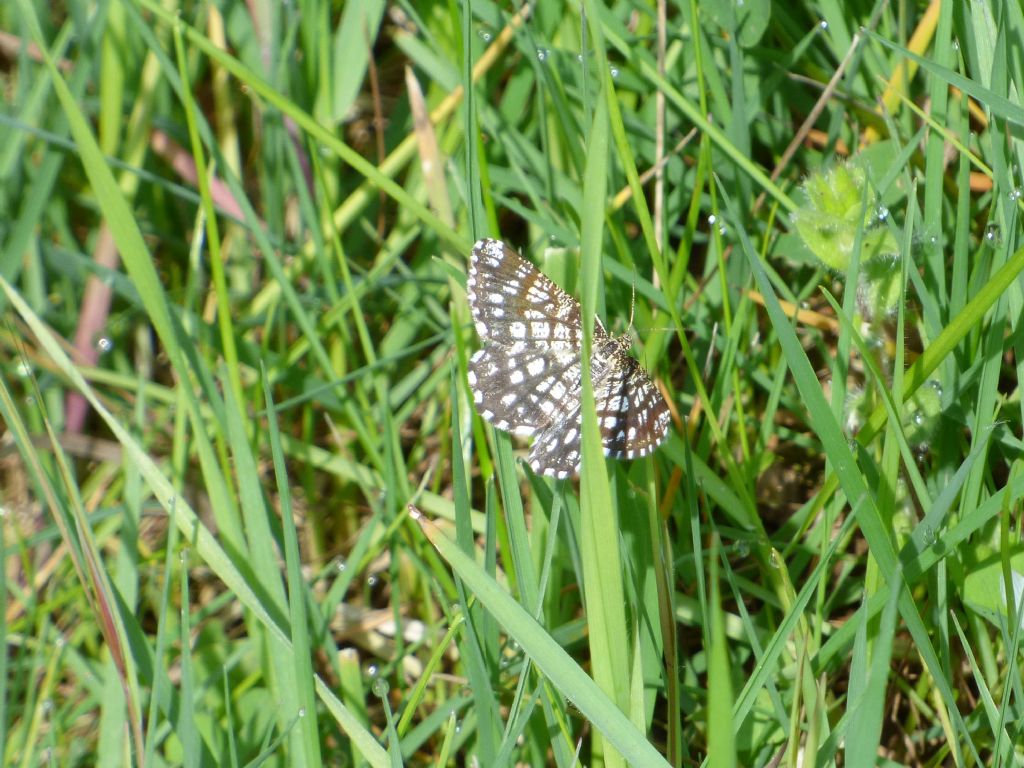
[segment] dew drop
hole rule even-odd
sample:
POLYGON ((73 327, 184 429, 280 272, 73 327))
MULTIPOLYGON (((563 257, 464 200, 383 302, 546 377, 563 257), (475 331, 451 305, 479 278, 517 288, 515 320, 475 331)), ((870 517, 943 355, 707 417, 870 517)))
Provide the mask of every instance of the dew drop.
POLYGON ((492 41, 492 35, 490 31, 484 30, 479 30, 478 35, 485 43, 492 41))
POLYGON ((819 28, 823 31, 827 31, 829 27, 827 20, 822 19, 819 23, 819 28))
POLYGON ((105 354, 109 352, 113 349, 113 341, 107 337, 100 337, 95 344, 100 354, 105 354))
POLYGON ((306 711, 305 707, 300 707, 298 711, 298 717, 303 719, 306 715, 306 711))
POLYGON ((347 568, 347 564, 343 561, 337 561, 336 568, 339 573, 343 573, 347 568))
POLYGON ((984 238, 985 243, 991 247, 994 247, 1000 243, 1001 239, 1001 231, 999 225, 995 223, 990 223, 985 227, 984 238))
POLYGON ((616 66, 611 66, 610 69, 610 74, 613 79, 618 78, 619 76, 619 70, 616 66))
POLYGON ((549 54, 548 50, 541 48, 536 49, 536 55, 539 62, 545 62, 549 54))
POLYGON ((376 587, 377 582, 377 577, 374 575, 369 575, 366 580, 366 585, 370 588, 376 587))
POLYGON ((367 669, 367 674, 371 677, 375 678, 378 674, 379 670, 376 664, 370 664, 367 669))
POLYGON ((717 218, 715 214, 709 214, 707 218, 708 224, 713 227, 717 220, 717 218))
POLYGON ((49 698, 45 698, 41 704, 41 708, 44 714, 48 714, 53 711, 54 707, 53 700, 49 698))
POLYGON ((16 374, 21 378, 26 378, 30 377, 31 373, 31 369, 26 361, 22 360, 17 364, 16 369, 16 374))
POLYGON ((929 546, 935 542, 936 536, 934 529, 930 525, 926 525, 922 527, 922 536, 925 544, 929 546))
POLYGON ((1019 187, 1014 187, 1009 193, 1009 198, 1011 202, 1015 202, 1019 201, 1024 194, 1024 190, 1019 187))
POLYGON ((389 693, 390 687, 387 681, 383 677, 378 677, 373 680, 371 687, 374 694, 380 698, 386 697, 389 693))
POLYGON ((745 558, 749 556, 750 550, 750 545, 748 541, 744 539, 737 541, 735 549, 738 557, 745 558))
POLYGON ((880 205, 876 208, 875 215, 876 222, 881 223, 885 221, 889 218, 890 212, 888 208, 884 205, 880 205))
POLYGON ((941 398, 943 393, 943 389, 941 383, 936 379, 929 379, 926 384, 941 398))

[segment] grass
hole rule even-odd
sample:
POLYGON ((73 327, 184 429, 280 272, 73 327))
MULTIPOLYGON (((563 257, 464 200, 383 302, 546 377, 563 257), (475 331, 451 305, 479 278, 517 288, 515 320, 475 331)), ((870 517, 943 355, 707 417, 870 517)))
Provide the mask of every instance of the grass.
POLYGON ((154 4, 151 0, 54 9, 19 0, 0 7, 5 106, 0 122, 0 386, 4 657, 0 686, 0 749, 4 765, 818 765, 1008 766, 1024 763, 1019 659, 1024 551, 1019 539, 1022 499, 1020 135, 1024 17, 1016 5, 678 4, 586 3, 525 8, 483 3, 154 4), (603 459, 593 408, 583 408, 583 478, 560 483, 534 475, 520 460, 525 447, 475 414, 465 368, 477 346, 463 282, 472 241, 500 235, 581 300, 584 319, 636 337, 635 352, 667 397, 675 426, 654 456, 627 463, 603 459))

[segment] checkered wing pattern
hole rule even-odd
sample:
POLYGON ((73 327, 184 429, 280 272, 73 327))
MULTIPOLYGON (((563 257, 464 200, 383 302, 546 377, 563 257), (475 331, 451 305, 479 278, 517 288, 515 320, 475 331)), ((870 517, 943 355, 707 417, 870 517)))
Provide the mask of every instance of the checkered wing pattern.
MULTIPOLYGON (((469 380, 478 412, 497 427, 519 435, 537 436, 527 460, 535 472, 562 478, 578 473, 580 465, 580 413, 582 329, 579 303, 498 240, 480 240, 473 249, 467 286, 473 318, 484 345, 469 361, 469 380)), ((646 373, 628 353, 629 342, 626 337, 611 338, 598 321, 595 326, 591 374, 604 450, 608 456, 634 458, 650 453, 667 435, 669 413, 662 397, 646 373)))
POLYGON ((524 345, 534 349, 568 353, 578 357, 582 342, 582 329, 579 303, 499 240, 485 239, 477 242, 473 249, 467 285, 467 294, 477 331, 482 340, 511 347, 524 345))
MULTIPOLYGON (((634 459, 651 453, 666 437, 670 419, 668 408, 654 384, 636 361, 626 351, 628 342, 623 338, 609 338, 602 341, 595 340, 595 352, 591 367, 597 418, 605 454, 614 458, 634 459)), ((581 406, 577 397, 574 407, 565 417, 538 434, 527 460, 535 472, 562 477, 578 474, 581 461, 581 406)))
POLYGON ((606 454, 613 457, 631 459, 650 454, 666 437, 669 425, 670 415, 667 405, 654 384, 636 361, 624 351, 615 355, 618 359, 606 377, 595 384, 595 398, 598 422, 602 432, 602 442, 606 454))
POLYGON ((482 416, 499 428, 523 436, 531 436, 549 424, 556 415, 564 409, 567 400, 577 399, 580 382, 580 358, 569 353, 555 354, 525 347, 491 344, 473 355, 469 364, 469 379, 473 392, 475 405, 482 416))

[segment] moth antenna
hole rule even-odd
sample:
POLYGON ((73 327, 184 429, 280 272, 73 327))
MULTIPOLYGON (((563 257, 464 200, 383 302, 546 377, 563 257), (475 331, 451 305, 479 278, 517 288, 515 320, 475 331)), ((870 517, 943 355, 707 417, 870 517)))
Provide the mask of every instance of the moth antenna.
POLYGON ((634 278, 632 284, 631 312, 628 329, 629 331, 633 331, 635 308, 636 280, 635 265, 634 267, 634 278))

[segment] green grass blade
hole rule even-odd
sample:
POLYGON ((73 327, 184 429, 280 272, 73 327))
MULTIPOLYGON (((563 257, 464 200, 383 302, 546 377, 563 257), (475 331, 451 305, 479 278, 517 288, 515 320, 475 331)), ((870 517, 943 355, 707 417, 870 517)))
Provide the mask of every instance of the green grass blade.
POLYGON ((519 644, 545 676, 602 734, 605 739, 631 764, 655 767, 668 764, 623 713, 546 631, 481 568, 428 520, 418 516, 418 521, 426 536, 495 619, 519 644))

